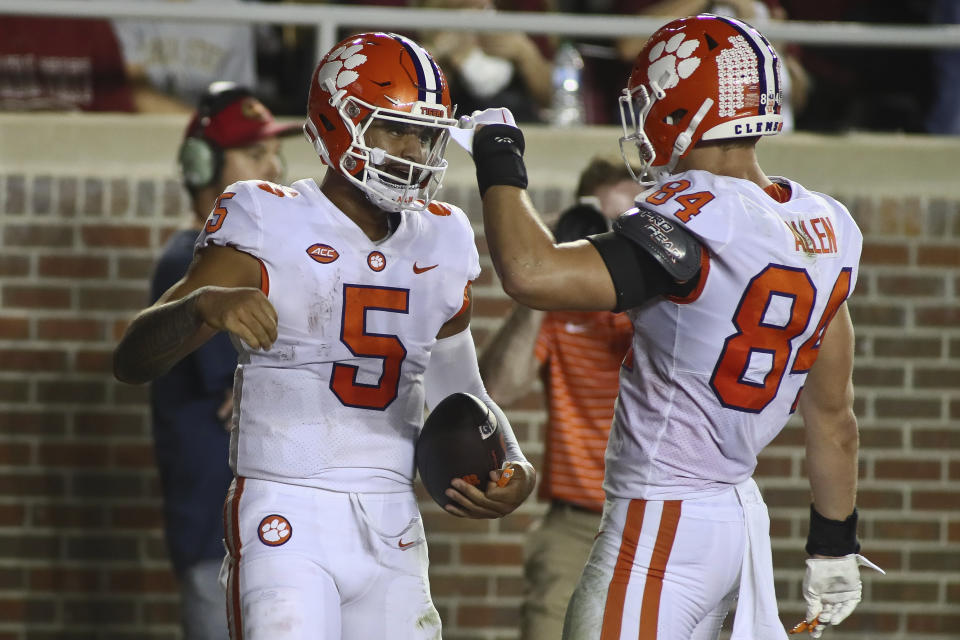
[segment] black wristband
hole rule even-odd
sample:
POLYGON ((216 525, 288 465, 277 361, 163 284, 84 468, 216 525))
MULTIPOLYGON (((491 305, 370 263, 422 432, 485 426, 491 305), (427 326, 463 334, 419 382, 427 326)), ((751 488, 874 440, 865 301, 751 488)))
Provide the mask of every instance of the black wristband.
POLYGON ((474 162, 476 166, 477 180, 481 198, 489 187, 497 185, 513 186, 526 189, 528 182, 523 156, 525 147, 523 135, 520 129, 506 124, 483 125, 475 132, 472 145, 474 162))
POLYGON ((856 509, 843 521, 831 520, 819 514, 811 503, 809 532, 805 549, 808 554, 813 554, 837 557, 859 552, 860 545, 857 539, 857 531, 858 513, 856 509))

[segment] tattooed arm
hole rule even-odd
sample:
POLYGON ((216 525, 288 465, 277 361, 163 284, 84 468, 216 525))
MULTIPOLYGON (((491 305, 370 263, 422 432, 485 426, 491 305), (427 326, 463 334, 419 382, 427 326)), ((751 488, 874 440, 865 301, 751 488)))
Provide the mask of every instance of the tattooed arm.
POLYGON ((228 247, 210 246, 199 252, 184 278, 170 288, 155 304, 141 312, 129 326, 114 352, 114 375, 120 381, 135 384, 151 381, 168 370, 182 358, 222 330, 231 332, 253 348, 268 349, 276 338, 277 318, 275 309, 260 290, 261 264, 252 256, 228 247))

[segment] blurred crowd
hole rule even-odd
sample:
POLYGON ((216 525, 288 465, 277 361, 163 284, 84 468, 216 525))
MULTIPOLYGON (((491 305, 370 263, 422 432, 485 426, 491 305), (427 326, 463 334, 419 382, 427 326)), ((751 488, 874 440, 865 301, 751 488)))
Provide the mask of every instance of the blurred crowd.
MULTIPOLYGON (((61 110, 188 113, 211 81, 226 80, 254 88, 276 115, 302 115, 315 59, 315 28, 290 26, 168 22, 156 20, 103 20, 5 15, 0 22, 0 111, 61 110)), ((412 34, 435 55, 446 72, 460 115, 489 106, 507 106, 521 122, 609 124, 619 123, 616 93, 625 83, 646 34, 620 39, 570 39, 521 33, 478 33, 422 30, 412 34)), ((960 49, 912 49, 844 46, 815 46, 775 43, 781 55, 787 105, 785 129, 828 132, 857 130, 960 135, 960 49)), ((862 0, 365 0, 338 0, 330 4, 646 16, 675 16, 709 12, 737 17, 761 28, 778 19, 849 21, 895 25, 960 23, 960 0, 908 0, 889 4, 862 0)), ((190 0, 197 4, 217 2, 224 11, 243 11, 242 0, 190 0)))

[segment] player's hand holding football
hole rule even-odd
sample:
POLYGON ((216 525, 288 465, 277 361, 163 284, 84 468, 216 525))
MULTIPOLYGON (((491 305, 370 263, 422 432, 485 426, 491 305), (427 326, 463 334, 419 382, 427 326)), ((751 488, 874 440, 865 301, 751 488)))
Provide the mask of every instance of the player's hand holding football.
POLYGON ((259 289, 248 287, 229 288, 208 286, 197 290, 196 310, 202 320, 212 328, 229 332, 237 336, 254 349, 268 349, 277 338, 277 312, 267 298, 259 289))
POLYGON ((490 471, 490 478, 484 491, 458 478, 453 480, 446 494, 453 502, 444 508, 450 513, 461 517, 478 518, 500 518, 514 511, 529 495, 535 486, 536 473, 531 463, 507 462, 502 470, 490 471))

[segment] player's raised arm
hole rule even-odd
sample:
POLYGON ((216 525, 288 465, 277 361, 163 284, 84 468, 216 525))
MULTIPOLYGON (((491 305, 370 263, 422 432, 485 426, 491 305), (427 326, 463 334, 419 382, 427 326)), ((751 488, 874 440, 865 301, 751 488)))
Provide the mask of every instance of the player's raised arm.
POLYGON ((251 255, 226 247, 211 246, 200 251, 185 276, 162 296, 155 304, 141 312, 129 326, 114 352, 114 375, 119 381, 136 384, 150 381, 167 371, 179 360, 205 342, 217 332, 223 330, 229 331, 254 348, 267 349, 277 337, 277 318, 275 310, 260 289, 260 263, 251 255))
MULTIPOLYGON (((677 225, 652 225, 641 216, 622 217, 611 232, 591 236, 584 240, 554 244, 553 236, 542 222, 526 192, 527 179, 523 156, 525 145, 522 133, 506 109, 492 109, 475 115, 466 122, 476 127, 469 148, 477 167, 477 180, 482 199, 485 233, 493 263, 506 293, 518 302, 536 309, 553 310, 558 309, 596 311, 629 309, 657 296, 681 292, 699 274, 700 248, 696 240, 677 225), (671 254, 674 246, 685 247, 685 253, 678 258, 671 254), (494 116, 502 117, 499 123, 491 123, 494 116), (664 228, 673 229, 668 235, 661 232, 664 228)), ((460 144, 466 136, 454 137, 460 144)))

